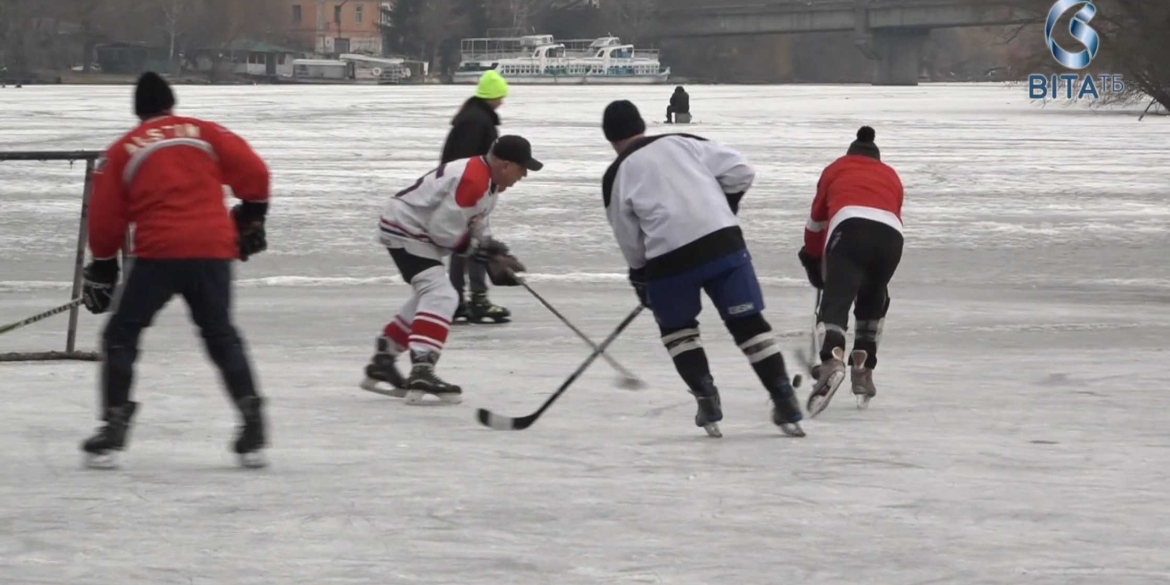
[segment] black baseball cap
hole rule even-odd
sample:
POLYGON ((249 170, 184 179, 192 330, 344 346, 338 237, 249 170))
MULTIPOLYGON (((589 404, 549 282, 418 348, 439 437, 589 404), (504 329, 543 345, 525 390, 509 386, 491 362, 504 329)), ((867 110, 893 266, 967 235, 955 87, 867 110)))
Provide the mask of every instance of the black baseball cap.
POLYGON ((543 163, 533 158, 531 144, 525 138, 515 135, 506 135, 497 139, 491 150, 492 155, 502 160, 518 164, 531 171, 540 171, 543 167, 543 163))

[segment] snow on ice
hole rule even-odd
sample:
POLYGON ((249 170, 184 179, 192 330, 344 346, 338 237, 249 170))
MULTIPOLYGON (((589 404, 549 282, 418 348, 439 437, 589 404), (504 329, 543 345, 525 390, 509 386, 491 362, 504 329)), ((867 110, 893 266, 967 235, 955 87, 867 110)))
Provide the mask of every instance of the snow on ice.
MULTIPOLYGON (((456 328, 440 368, 466 391, 462 407, 414 408, 357 389, 378 331, 406 292, 374 236, 384 199, 433 166, 464 87, 177 87, 181 112, 220 121, 249 140, 271 164, 275 180, 267 253, 237 267, 237 314, 270 404, 272 468, 258 472, 238 470, 227 448, 236 420, 179 301, 169 307, 145 336, 135 394, 142 405, 119 472, 81 470, 78 444, 96 425, 96 371, 93 363, 0 364, 0 584, 252 584, 413 583, 926 584, 1131 585, 1169 582, 1170 447, 1164 367, 1170 328, 1170 219, 1167 121, 1122 113, 1030 104, 1023 88, 992 85, 926 85, 914 88, 690 86, 696 133, 742 149, 760 173, 740 212, 786 355, 805 345, 813 297, 795 256, 820 168, 844 152, 860 124, 874 125, 884 157, 906 182, 907 253, 891 287, 892 303, 876 376, 879 393, 868 411, 855 411, 847 391, 806 427, 806 440, 785 439, 767 422, 768 398, 711 310, 702 315, 705 339, 725 402, 724 439, 710 440, 692 423, 693 407, 646 315, 612 348, 613 355, 651 384, 641 393, 616 389, 614 372, 601 360, 532 428, 522 433, 491 432, 472 420, 478 406, 514 416, 531 412, 588 355, 588 347, 521 289, 492 289, 493 299, 516 313, 511 325, 456 328)), ((613 155, 600 132, 600 114, 610 99, 632 98, 651 122, 664 110, 670 88, 517 88, 502 111, 504 131, 528 136, 547 167, 504 195, 492 225, 533 271, 532 285, 598 343, 636 303, 601 209, 599 178, 613 155)), ((67 302, 83 170, 63 163, 0 163, 0 324, 67 302)), ((130 87, 31 87, 0 93, 0 150, 101 149, 132 124, 130 87)), ((0 352, 63 348, 63 315, 0 338, 0 352)), ((102 320, 82 313, 82 347, 95 348, 102 320)))

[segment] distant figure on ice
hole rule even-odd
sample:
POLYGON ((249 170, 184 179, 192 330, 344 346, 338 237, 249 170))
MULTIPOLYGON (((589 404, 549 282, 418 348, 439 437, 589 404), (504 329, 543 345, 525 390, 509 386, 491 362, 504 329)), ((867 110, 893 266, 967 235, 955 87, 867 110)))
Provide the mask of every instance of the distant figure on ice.
MULTIPOLYGON (((467 99, 452 121, 452 127, 444 145, 440 163, 447 163, 457 160, 487 155, 498 136, 497 127, 501 124, 496 110, 505 102, 509 89, 506 81, 497 71, 491 70, 482 75, 474 96, 467 99)), ((474 262, 468 263, 463 256, 453 255, 450 260, 449 277, 458 294, 460 300, 453 320, 465 319, 470 323, 482 323, 489 320, 498 323, 507 323, 511 315, 509 310, 491 303, 487 295, 488 287, 484 264, 474 262), (469 304, 464 295, 466 277, 470 280, 471 299, 469 304)))
POLYGON ((470 256, 473 262, 485 265, 485 270, 495 286, 519 286, 516 273, 526 270, 504 244, 492 238, 488 225, 488 218, 496 203, 498 195, 527 176, 529 171, 539 171, 544 166, 533 157, 530 143, 520 136, 504 136, 497 140, 488 154, 442 164, 390 198, 380 220, 380 239, 412 292, 393 321, 387 324, 376 341, 377 351, 367 369, 362 389, 398 398, 405 398, 407 404, 422 405, 429 394, 448 404, 460 404, 462 389, 441 379, 433 372, 448 337, 451 322, 458 305, 458 295, 443 267, 443 259, 453 254, 470 256), (395 366, 397 357, 408 350, 412 367, 409 379, 404 379, 395 366))
POLYGON ((821 175, 805 232, 805 243, 798 255, 813 286, 823 290, 818 315, 817 334, 824 341, 820 351, 822 363, 815 375, 818 379, 806 405, 811 417, 815 416, 826 408, 845 375, 845 347, 849 308, 856 301, 854 309, 856 324, 855 340, 850 358, 852 389, 863 409, 876 394, 872 373, 877 364, 877 351, 890 301, 887 288, 901 260, 903 245, 901 213, 903 202, 903 186, 895 170, 880 161, 880 152, 875 143, 876 132, 864 125, 845 155, 829 165, 821 175))
POLYGON ((682 86, 677 86, 670 99, 670 104, 667 109, 667 116, 666 123, 671 124, 675 123, 682 124, 689 124, 691 121, 689 96, 682 86))
POLYGON ((723 418, 719 393, 710 371, 697 320, 701 307, 701 293, 705 291, 737 344, 757 374, 774 403, 772 420, 785 434, 805 436, 798 423, 803 417, 772 329, 763 315, 764 300, 737 217, 740 200, 754 181, 755 172, 737 151, 700 138, 677 135, 644 136, 646 126, 636 107, 628 101, 616 101, 604 110, 603 132, 618 155, 603 177, 603 198, 609 222, 629 267, 629 278, 641 303, 653 310, 664 346, 699 406, 694 422, 714 437, 721 436, 717 423, 723 418))
POLYGON ((261 450, 266 446, 263 400, 258 394, 244 343, 231 319, 232 260, 244 260, 267 249, 264 226, 269 196, 269 172, 266 165, 243 139, 215 123, 172 114, 175 98, 169 85, 157 73, 143 73, 135 90, 135 112, 142 123, 111 145, 97 167, 88 221, 88 243, 94 259, 84 270, 83 304, 94 314, 105 313, 111 306, 120 271, 117 256, 130 223, 134 223, 134 260, 117 305, 102 334, 102 428, 82 445, 92 467, 113 466, 113 454, 125 448, 129 426, 138 404, 129 400, 141 334, 175 294, 183 297, 243 423, 233 447, 245 467, 264 466, 261 450), (229 213, 223 204, 225 183, 241 201, 229 213))

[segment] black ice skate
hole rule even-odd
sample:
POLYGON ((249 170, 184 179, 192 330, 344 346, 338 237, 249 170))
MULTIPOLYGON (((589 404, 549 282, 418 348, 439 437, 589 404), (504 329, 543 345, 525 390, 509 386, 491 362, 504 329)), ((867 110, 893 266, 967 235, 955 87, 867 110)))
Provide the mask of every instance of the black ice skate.
POLYGON ((720 395, 710 376, 706 376, 697 387, 687 390, 696 398, 698 409, 694 419, 696 426, 704 428, 708 435, 715 438, 723 437, 717 423, 723 419, 720 395))
POLYGON ((846 365, 843 359, 843 348, 837 347, 832 350, 832 358, 822 363, 819 367, 816 384, 810 394, 806 407, 811 418, 814 418, 826 408, 845 377, 846 371, 846 365))
POLYGON ((786 435, 794 437, 802 437, 806 436, 799 423, 803 418, 799 400, 790 382, 786 379, 781 379, 776 388, 770 392, 773 402, 772 421, 786 435))
POLYGON ((471 300, 466 306, 466 317, 469 323, 478 324, 482 324, 489 321, 498 324, 509 323, 511 314, 509 310, 503 307, 492 304, 485 293, 473 293, 471 300))
POLYGON ((117 467, 116 452, 121 451, 125 448, 130 428, 130 422, 136 411, 137 403, 128 401, 126 404, 116 407, 108 408, 103 419, 107 423, 98 429, 96 434, 84 442, 81 447, 85 455, 85 465, 90 468, 101 469, 112 469, 117 467))
POLYGON ((873 382, 873 370, 865 367, 865 363, 867 358, 867 352, 863 350, 856 350, 852 352, 852 361, 851 376, 852 390, 857 400, 857 405, 858 409, 866 409, 871 399, 876 396, 876 388, 873 382))
POLYGON ((462 392, 460 387, 446 382, 439 378, 433 370, 438 360, 438 354, 434 352, 422 353, 412 352, 413 367, 409 379, 407 380, 405 402, 410 405, 452 404, 460 404, 462 400, 462 392), (438 397, 438 402, 426 400, 427 395, 438 397))
POLYGON ((379 337, 376 342, 376 353, 365 369, 366 379, 359 385, 364 390, 396 398, 402 398, 406 396, 406 380, 398 370, 395 364, 396 356, 390 352, 391 342, 387 337, 379 337))
POLYGON ((248 468, 261 468, 266 466, 267 462, 262 451, 267 445, 264 419, 263 414, 263 399, 257 396, 251 396, 240 399, 237 404, 243 423, 239 430, 238 435, 233 447, 234 452, 238 455, 241 466, 248 468))

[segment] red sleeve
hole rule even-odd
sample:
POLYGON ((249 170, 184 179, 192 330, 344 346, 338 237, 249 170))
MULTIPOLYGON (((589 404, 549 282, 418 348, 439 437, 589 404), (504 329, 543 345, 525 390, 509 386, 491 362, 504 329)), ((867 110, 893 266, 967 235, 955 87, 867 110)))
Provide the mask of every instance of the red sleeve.
POLYGON ((123 173, 128 157, 123 147, 123 142, 119 141, 106 152, 97 162, 93 179, 93 185, 88 210, 88 235, 89 245, 93 258, 100 260, 115 258, 123 245, 129 221, 128 216, 126 190, 122 179, 123 173))
POLYGON ((270 194, 270 175, 268 167, 264 162, 245 140, 218 124, 205 123, 203 129, 207 134, 207 140, 215 150, 224 181, 232 190, 235 196, 242 200, 254 202, 267 202, 270 194))
POLYGON ((456 191, 456 202, 460 208, 468 209, 476 206, 490 188, 491 178, 490 169, 482 158, 475 158, 468 162, 456 191))
POLYGON ((806 224, 804 236, 805 243, 804 248, 810 256, 817 259, 822 257, 825 243, 826 233, 829 222, 828 191, 828 178, 830 166, 822 174, 818 183, 816 196, 813 202, 809 219, 806 224))

